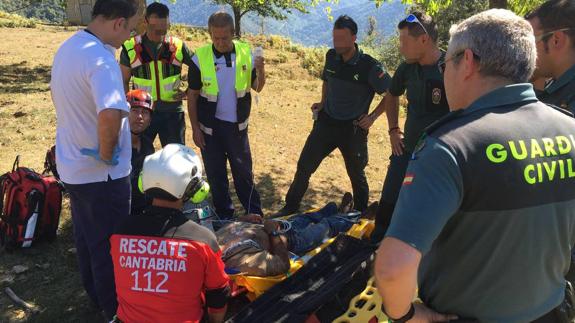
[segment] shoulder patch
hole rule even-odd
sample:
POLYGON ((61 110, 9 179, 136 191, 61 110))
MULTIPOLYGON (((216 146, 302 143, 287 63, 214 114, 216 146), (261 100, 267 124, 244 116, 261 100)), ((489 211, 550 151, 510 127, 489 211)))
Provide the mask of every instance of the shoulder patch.
POLYGON ((413 182, 415 178, 415 174, 413 173, 406 173, 406 174, 403 181, 402 186, 411 185, 413 182))

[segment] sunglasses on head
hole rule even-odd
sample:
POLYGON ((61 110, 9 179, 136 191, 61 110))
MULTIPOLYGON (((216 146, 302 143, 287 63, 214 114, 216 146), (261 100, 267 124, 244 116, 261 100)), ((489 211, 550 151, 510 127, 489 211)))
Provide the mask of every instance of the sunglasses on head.
POLYGON ((429 34, 426 29, 425 27, 420 21, 414 14, 410 14, 403 20, 409 23, 415 23, 422 27, 425 33, 428 34, 429 34))

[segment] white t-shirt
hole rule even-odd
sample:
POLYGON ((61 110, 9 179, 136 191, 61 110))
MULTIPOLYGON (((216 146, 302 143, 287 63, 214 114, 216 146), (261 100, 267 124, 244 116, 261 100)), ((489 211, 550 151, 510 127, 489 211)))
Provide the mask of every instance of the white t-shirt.
MULTIPOLYGON (((235 53, 231 53, 231 60, 232 66, 227 68, 225 56, 224 54, 217 59, 214 53, 214 61, 216 68, 216 75, 218 83, 219 92, 218 93, 216 114, 215 117, 220 120, 231 122, 237 122, 237 101, 235 87, 236 66, 235 61, 236 57, 235 53)), ((194 55, 192 59, 193 63, 199 68, 200 65, 198 60, 198 56, 194 55)), ((252 54, 252 62, 256 61, 252 54)), ((256 68, 253 66, 252 70, 256 68)))
POLYGON ((107 181, 109 177, 113 179, 121 178, 129 175, 131 170, 131 138, 127 116, 129 111, 129 106, 126 100, 120 68, 111 49, 93 35, 83 30, 76 33, 62 44, 55 55, 53 63, 50 83, 53 102, 56 108, 57 119, 56 142, 56 153, 57 169, 62 180, 69 184, 82 184, 107 181), (117 109, 123 111, 123 116, 118 145, 121 150, 119 157, 119 164, 115 166, 110 166, 89 156, 82 155, 79 151, 83 148, 95 149, 99 146, 97 130, 97 123, 98 113, 105 109, 117 109))

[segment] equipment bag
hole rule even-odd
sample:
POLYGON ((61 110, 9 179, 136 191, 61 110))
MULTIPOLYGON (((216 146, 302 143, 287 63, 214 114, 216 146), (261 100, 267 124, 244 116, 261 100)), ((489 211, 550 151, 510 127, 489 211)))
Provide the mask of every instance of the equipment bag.
POLYGON ((63 185, 53 177, 40 175, 31 169, 19 166, 19 155, 14 162, 12 171, 0 176, 0 244, 10 251, 20 247, 30 247, 34 241, 44 240, 51 241, 55 239, 62 205, 62 199, 63 185))

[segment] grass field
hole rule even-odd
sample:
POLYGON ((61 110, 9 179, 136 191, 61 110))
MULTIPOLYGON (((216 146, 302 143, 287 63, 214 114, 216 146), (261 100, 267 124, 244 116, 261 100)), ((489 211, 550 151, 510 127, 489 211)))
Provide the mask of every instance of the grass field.
MULTIPOLYGON (((257 187, 261 194, 264 211, 268 213, 279 209, 294 174, 299 154, 312 125, 312 117, 309 107, 320 98, 321 82, 302 66, 317 65, 305 51, 279 41, 260 37, 251 40, 265 45, 266 66, 268 78, 266 87, 259 97, 259 105, 254 105, 249 129, 257 187)), ((9 171, 16 155, 21 155, 21 164, 42 171, 45 151, 54 143, 56 123, 55 113, 49 90, 50 73, 52 57, 60 44, 78 29, 37 25, 36 28, 0 28, 4 38, 3 45, 0 49, 0 172, 9 171)), ((0 322, 102 322, 102 318, 90 305, 81 285, 73 249, 69 205, 65 199, 58 240, 51 244, 39 244, 31 249, 9 254, 0 251, 0 288, 10 287, 23 299, 37 306, 39 313, 26 312, 14 305, 4 293, 0 293, 0 322), (20 274, 12 273, 14 265, 26 265, 29 270, 20 274)), ((304 208, 321 206, 329 201, 338 201, 344 192, 352 190, 340 153, 336 151, 327 157, 313 177, 303 203, 304 208)), ((370 160, 366 170, 371 190, 370 201, 378 200, 388 162, 389 148, 386 119, 382 116, 371 128, 369 138, 370 160)), ((205 40, 205 35, 198 33, 184 37, 192 50, 205 40)), ((192 134, 188 124, 186 143, 193 147, 192 134)))

